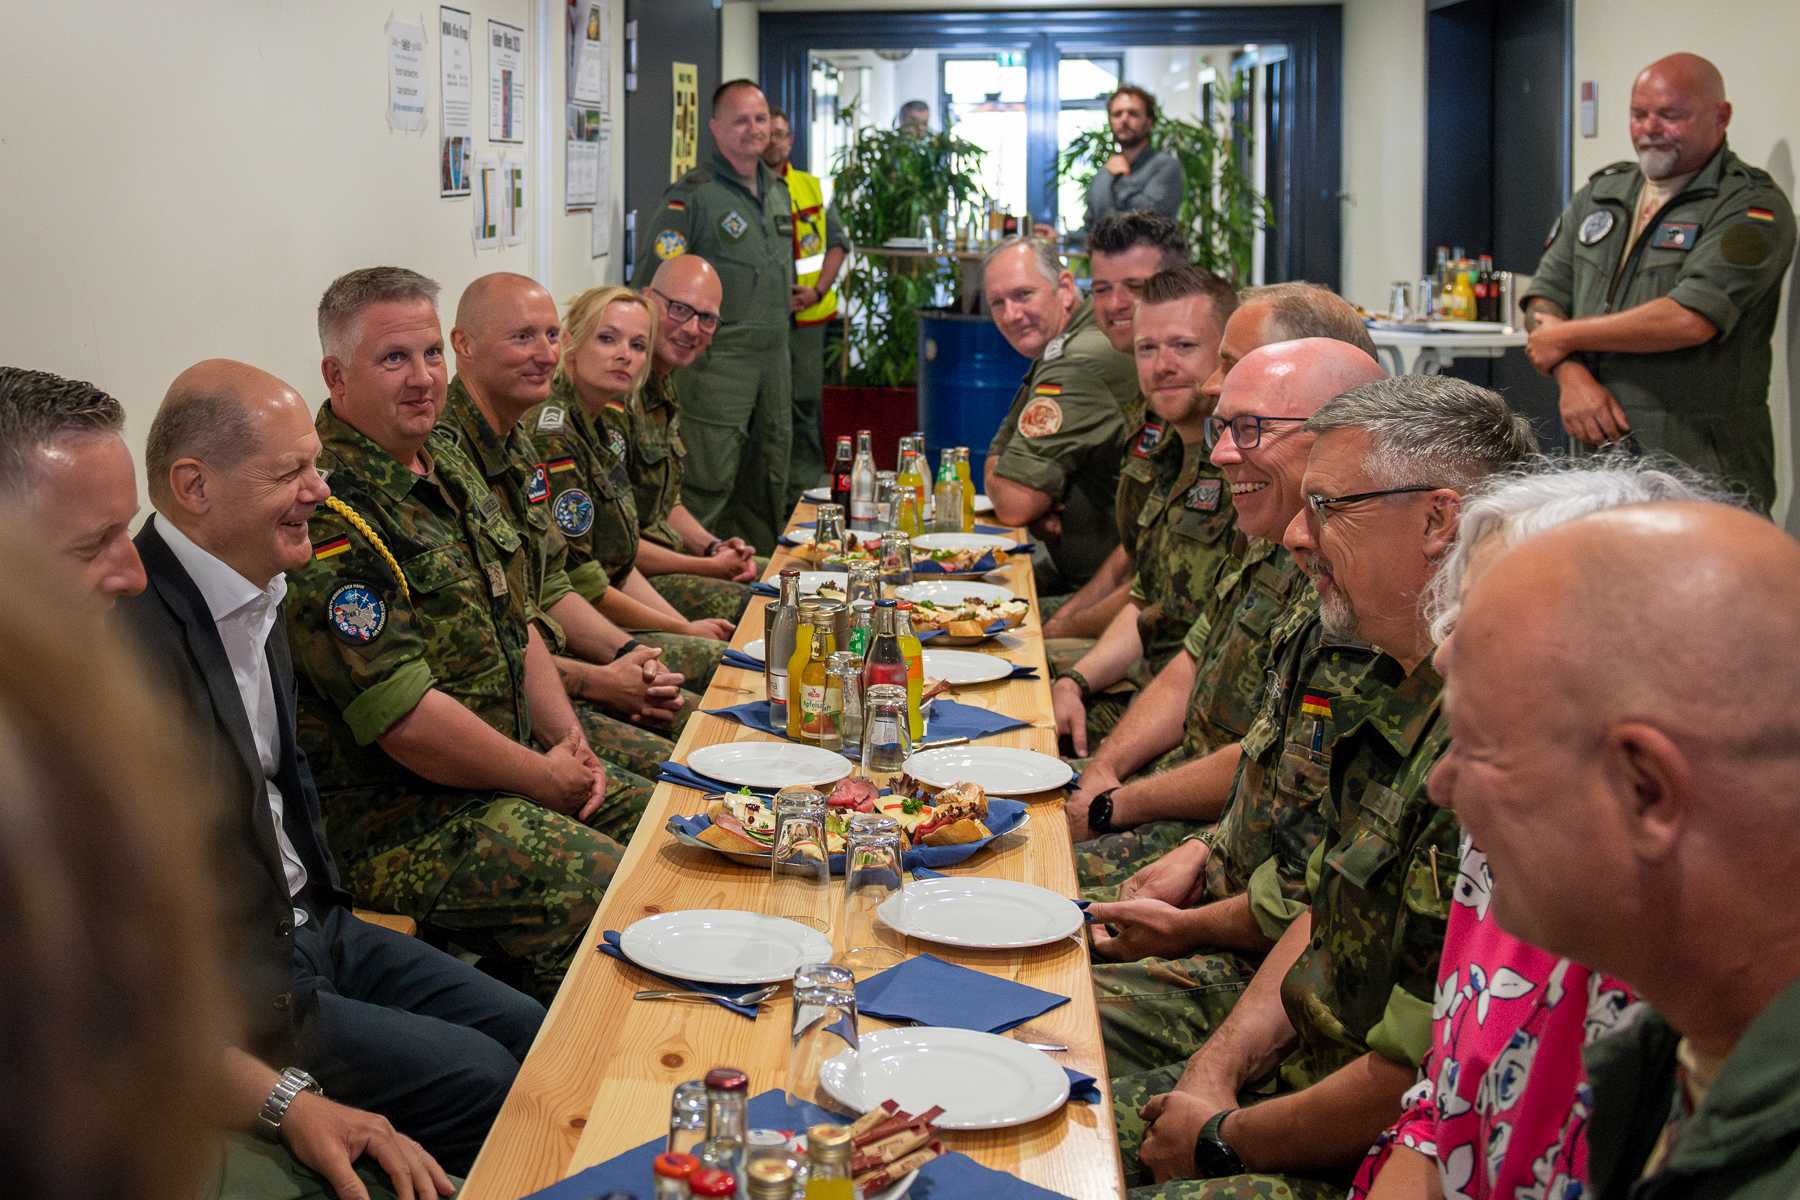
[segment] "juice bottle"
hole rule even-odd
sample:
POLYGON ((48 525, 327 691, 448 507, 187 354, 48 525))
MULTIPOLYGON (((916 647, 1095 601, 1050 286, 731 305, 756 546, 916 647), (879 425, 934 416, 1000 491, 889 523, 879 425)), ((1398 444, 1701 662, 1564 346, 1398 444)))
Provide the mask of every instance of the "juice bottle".
POLYGON ((934 490, 935 506, 932 527, 934 531, 947 532, 958 532, 963 529, 962 514, 962 483, 956 471, 954 448, 945 448, 942 453, 941 463, 934 490))
POLYGON ((906 663, 906 683, 910 732, 915 745, 923 740, 922 694, 923 675, 922 645, 912 628, 910 619, 913 606, 911 602, 901 601, 896 604, 895 617, 896 638, 902 655, 906 663))
POLYGON ((962 528, 964 532, 972 532, 975 524, 974 499, 976 493, 972 482, 969 449, 965 447, 956 447, 957 456, 956 461, 957 472, 962 484, 963 498, 963 510, 962 528))
POLYGON ((795 655, 790 661, 789 673, 792 690, 789 707, 788 738, 799 741, 819 741, 826 717, 825 698, 827 679, 827 659, 835 650, 835 620, 829 613, 814 613, 812 624, 797 641, 795 655))
POLYGON ((877 602, 874 614, 874 622, 863 672, 865 694, 869 687, 879 684, 893 684, 904 688, 907 683, 908 664, 901 650, 896 633, 896 614, 894 600, 885 599, 877 602))
POLYGON ((909 489, 913 492, 916 511, 921 515, 924 511, 926 482, 922 474, 923 468, 917 445, 910 436, 904 436, 900 439, 896 484, 898 488, 909 489))

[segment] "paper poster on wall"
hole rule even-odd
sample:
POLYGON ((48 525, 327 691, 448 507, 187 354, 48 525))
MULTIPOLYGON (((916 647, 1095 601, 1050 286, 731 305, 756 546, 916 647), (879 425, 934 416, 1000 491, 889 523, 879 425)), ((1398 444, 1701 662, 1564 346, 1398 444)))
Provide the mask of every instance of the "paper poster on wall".
POLYGON ((598 176, 602 115, 599 109, 570 104, 566 106, 565 157, 565 211, 575 211, 591 207, 599 200, 598 176))
POLYGON ((500 164, 494 156, 482 155, 476 161, 472 178, 473 206, 473 240, 476 251, 497 248, 501 234, 503 200, 500 164))
POLYGON ((568 33, 569 61, 568 102, 597 106, 604 111, 608 101, 608 60, 610 53, 610 0, 568 0, 569 28, 568 33))
POLYGON ((691 63, 673 62, 673 119, 670 172, 669 182, 674 183, 697 165, 699 121, 697 66, 691 63))
POLYGON ((611 192, 611 142, 610 131, 602 130, 600 139, 597 144, 596 193, 599 198, 592 210, 590 237, 590 256, 594 258, 602 257, 610 252, 610 232, 613 219, 614 202, 611 192))
POLYGON ((489 142, 522 142, 525 125, 524 32, 523 28, 490 19, 488 23, 489 142))
POLYGON ((525 176, 525 163, 521 156, 509 154, 501 161, 501 241, 506 246, 520 245, 524 239, 526 217, 525 176))
POLYGON ((385 28, 388 53, 388 90, 387 121, 390 129, 398 131, 423 131, 427 125, 427 84, 423 64, 427 36, 421 23, 390 19, 385 28))
POLYGON ((471 36, 472 22, 470 12, 440 5, 440 95, 441 117, 440 148, 440 196, 457 197, 470 195, 470 168, 473 145, 472 114, 473 76, 471 36))

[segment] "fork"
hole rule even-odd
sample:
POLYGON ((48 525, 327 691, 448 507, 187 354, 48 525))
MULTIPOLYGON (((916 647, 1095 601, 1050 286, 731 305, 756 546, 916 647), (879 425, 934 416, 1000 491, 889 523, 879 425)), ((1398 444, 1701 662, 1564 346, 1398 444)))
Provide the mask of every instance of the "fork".
POLYGON ((770 999, 779 989, 780 985, 776 983, 754 990, 734 1000, 730 997, 711 992, 692 990, 641 990, 634 993, 634 1000, 658 1000, 663 999, 705 1001, 723 1000, 743 1005, 758 1005, 770 999))

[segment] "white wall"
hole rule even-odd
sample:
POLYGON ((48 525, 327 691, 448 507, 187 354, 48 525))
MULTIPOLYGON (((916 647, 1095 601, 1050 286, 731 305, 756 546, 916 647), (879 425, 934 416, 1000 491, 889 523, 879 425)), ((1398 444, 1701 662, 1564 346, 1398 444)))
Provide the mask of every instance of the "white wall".
MULTIPOLYGON (((526 28, 528 122, 526 139, 529 224, 524 245, 476 254, 471 244, 471 199, 440 199, 436 191, 439 118, 437 4, 415 10, 428 28, 429 123, 424 133, 391 133, 385 123, 387 8, 352 0, 191 0, 161 9, 114 0, 9 6, 9 66, 0 76, 0 110, 7 114, 0 142, 0 278, 0 360, 92 380, 126 403, 129 439, 137 450, 168 382, 184 367, 209 355, 239 358, 277 373, 315 403, 323 396, 313 310, 330 279, 354 267, 390 262, 419 269, 443 284, 447 313, 471 278, 500 268, 537 275, 540 261, 559 300, 620 270, 616 260, 589 258, 589 216, 562 212, 563 8, 556 0, 464 0, 456 6, 472 12, 477 154, 486 146, 486 22, 490 16, 526 28), (550 113, 543 112, 536 81, 537 10, 541 4, 555 36, 550 113), (551 121, 550 160, 543 162, 534 122, 551 121), (540 189, 550 189, 549 229, 541 228, 540 189)), ((622 69, 613 68, 614 180, 621 178, 622 69)), ((613 46, 622 46, 622 2, 615 1, 613 46)))

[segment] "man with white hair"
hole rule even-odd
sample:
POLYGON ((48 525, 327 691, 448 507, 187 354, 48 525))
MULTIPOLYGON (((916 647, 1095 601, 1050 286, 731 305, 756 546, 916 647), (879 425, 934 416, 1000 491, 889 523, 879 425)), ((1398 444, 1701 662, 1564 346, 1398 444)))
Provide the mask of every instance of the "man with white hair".
POLYGON ((1455 811, 1488 857, 1496 919, 1512 934, 1623 977, 1653 1007, 1647 1017, 1589 1048, 1589 1193, 1599 1198, 1790 1197, 1800 1191, 1800 928, 1789 884, 1800 863, 1795 786, 1800 762, 1800 544, 1765 520, 1719 504, 1663 503, 1629 507, 1576 520, 1498 554, 1467 590, 1444 666, 1455 747, 1432 776, 1432 793, 1455 811))

